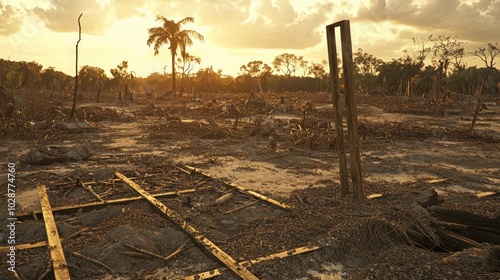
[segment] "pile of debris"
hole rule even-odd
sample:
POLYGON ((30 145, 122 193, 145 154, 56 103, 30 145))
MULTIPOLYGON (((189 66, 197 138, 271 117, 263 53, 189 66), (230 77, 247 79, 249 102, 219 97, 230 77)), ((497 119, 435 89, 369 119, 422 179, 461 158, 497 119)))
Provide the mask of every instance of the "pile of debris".
POLYGON ((89 144, 84 144, 82 145, 77 145, 72 147, 62 146, 48 146, 42 147, 29 151, 26 157, 26 163, 30 164, 39 165, 45 165, 69 161, 77 161, 81 160, 86 159, 91 156, 89 144))

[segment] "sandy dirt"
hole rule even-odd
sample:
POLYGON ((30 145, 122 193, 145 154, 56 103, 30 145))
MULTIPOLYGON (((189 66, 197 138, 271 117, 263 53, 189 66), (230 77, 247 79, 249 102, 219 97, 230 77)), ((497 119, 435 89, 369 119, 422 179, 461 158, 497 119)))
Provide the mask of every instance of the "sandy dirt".
MULTIPOLYGON (((29 132, 13 129, 1 139, 2 166, 16 162, 16 207, 19 218, 16 228, 17 245, 46 241, 43 217, 32 212, 41 210, 36 185, 46 185, 52 208, 99 201, 90 191, 77 184, 78 179, 106 201, 137 196, 136 192, 115 177, 114 172, 121 172, 152 194, 175 191, 186 191, 181 194, 158 198, 166 205, 237 261, 241 262, 305 246, 320 248, 311 252, 250 265, 247 269, 260 279, 500 279, 500 200, 500 106, 492 106, 480 112, 474 135, 468 133, 473 113, 465 98, 458 95, 445 104, 444 116, 435 114, 426 99, 415 97, 358 96, 358 114, 364 195, 381 194, 378 198, 361 200, 340 195, 338 160, 333 125, 333 108, 325 94, 296 94, 285 97, 293 101, 294 109, 283 112, 272 106, 278 102, 279 96, 263 96, 268 105, 264 108, 250 106, 244 102, 246 95, 208 95, 203 98, 217 102, 195 102, 195 97, 185 96, 173 102, 138 99, 134 102, 98 103, 85 102, 78 107, 79 121, 57 119, 49 126, 46 118, 35 119, 29 132), (292 207, 283 209, 236 190, 231 184, 252 190, 292 207), (51 151, 51 158, 36 165, 28 154, 34 151, 51 151), (314 102, 316 110, 303 115, 302 108, 306 101, 314 102), (225 194, 233 195, 228 201, 218 204, 213 202, 225 194), (235 114, 229 105, 239 108, 239 120, 235 129, 235 114), (205 172, 211 177, 188 171, 186 165, 205 172), (276 149, 271 148, 269 136, 273 136, 277 143, 276 149), (251 202, 255 204, 233 212, 225 213, 251 202), (83 151, 89 151, 90 157, 77 158, 83 151), (56 154, 73 149, 72 156, 56 154), (488 191, 493 195, 479 197, 488 191)), ((94 207, 82 207, 54 213, 59 235, 64 239, 63 248, 72 279, 177 279, 224 266, 201 248, 178 226, 155 210, 144 200, 94 207), (163 256, 171 254, 185 241, 184 250, 168 261, 137 252, 132 246, 163 256), (113 271, 74 256, 74 251, 106 264, 113 271)), ((16 269, 21 279, 55 279, 51 270, 42 278, 51 260, 46 246, 16 251, 16 269)), ((0 279, 15 279, 2 261, 0 279)), ((237 279, 236 275, 226 270, 217 279, 237 279)), ((7 246, 7 231, 2 226, 0 245, 7 246)), ((1 219, 7 221, 6 211, 2 211, 1 219)), ((2 199, 6 199, 6 190, 1 189, 2 199)), ((6 178, 7 170, 3 167, 2 178, 6 178)))

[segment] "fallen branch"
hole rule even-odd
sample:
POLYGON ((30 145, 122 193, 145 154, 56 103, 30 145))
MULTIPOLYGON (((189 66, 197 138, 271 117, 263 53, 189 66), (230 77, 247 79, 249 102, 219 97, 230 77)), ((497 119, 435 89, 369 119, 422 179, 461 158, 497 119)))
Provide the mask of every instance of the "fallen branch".
POLYGON ((232 213, 236 211, 240 210, 255 204, 259 202, 260 202, 260 200, 256 200, 251 202, 250 202, 239 207, 235 208, 231 210, 226 211, 224 214, 227 214, 232 213))
POLYGON ((99 261, 86 256, 76 252, 72 252, 72 255, 76 257, 78 257, 94 264, 102 267, 106 269, 112 273, 113 274, 115 273, 113 269, 105 264, 99 261))
POLYGON ((305 204, 304 203, 302 199, 299 195, 296 194, 297 199, 298 199, 301 204, 305 204))
POLYGON ((233 194, 232 193, 228 193, 226 194, 225 194, 215 200, 216 205, 217 204, 221 204, 227 201, 228 200, 233 197, 233 194))
POLYGON ((174 252, 164 258, 165 261, 167 261, 171 259, 184 250, 184 249, 186 245, 189 240, 190 239, 186 239, 174 252))
POLYGON ((193 207, 195 210, 202 211, 208 211, 209 208, 215 205, 218 205, 223 203, 233 197, 233 194, 231 193, 227 193, 218 198, 213 201, 211 201, 203 203, 201 202, 203 197, 203 194, 198 201, 193 207))
POLYGON ((38 279, 38 280, 42 280, 45 279, 52 270, 52 263, 49 263, 47 266, 46 270, 44 272, 38 279))
POLYGON ((13 270, 13 275, 16 280, 21 280, 22 279, 19 275, 17 271, 18 270, 13 270))
POLYGON ((78 236, 82 233, 90 229, 87 227, 85 227, 80 230, 72 234, 71 234, 63 240, 62 239, 62 244, 64 244, 69 240, 72 238, 74 238, 78 236))
POLYGON ((84 185, 86 184, 82 182, 79 184, 85 189, 88 191, 100 201, 103 201, 103 199, 96 193, 92 190, 91 186, 84 185))
POLYGON ((149 255, 143 254, 143 253, 127 251, 121 251, 120 253, 131 257, 145 259, 149 259, 152 257, 149 255))
MULTIPOLYGON (((149 251, 127 244, 125 244, 125 246, 136 251, 145 255, 151 256, 160 259, 164 261, 168 261, 184 250, 185 245, 186 245, 189 240, 190 239, 186 239, 174 252, 169 255, 165 257, 149 251)), ((120 253, 126 254, 132 256, 138 257, 139 256, 132 254, 135 252, 122 252, 120 253)))
POLYGON ((123 244, 127 247, 143 254, 148 255, 162 260, 166 259, 164 257, 155 253, 139 248, 136 247, 128 244, 123 244))
POLYGON ((452 232, 447 230, 445 230, 443 231, 451 237, 455 239, 465 243, 469 245, 469 246, 476 247, 480 245, 480 243, 476 241, 458 234, 452 232))

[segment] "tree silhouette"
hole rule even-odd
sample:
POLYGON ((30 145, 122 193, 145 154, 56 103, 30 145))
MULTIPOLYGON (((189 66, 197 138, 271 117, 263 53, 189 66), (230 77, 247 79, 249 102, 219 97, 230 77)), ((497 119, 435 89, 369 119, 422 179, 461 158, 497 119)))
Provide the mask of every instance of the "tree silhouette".
POLYGON ((486 67, 491 68, 493 68, 496 63, 494 61, 495 57, 500 53, 500 47, 498 43, 498 42, 494 43, 488 43, 488 47, 479 47, 473 52, 468 52, 471 54, 478 57, 479 58, 485 63, 486 67))
POLYGON ((178 67, 177 65, 178 68, 181 72, 181 80, 180 91, 181 95, 182 95, 184 87, 184 80, 185 76, 189 76, 190 72, 194 69, 194 64, 200 64, 201 62, 201 58, 194 56, 193 56, 188 53, 184 51, 182 52, 181 53, 181 57, 177 59, 178 67))
POLYGON ((111 73, 113 77, 112 81, 116 83, 118 89, 119 101, 122 101, 122 91, 126 91, 126 89, 122 86, 127 84, 128 79, 133 78, 131 73, 128 72, 128 61, 122 61, 116 68, 110 69, 110 73, 111 73))
POLYGON ((275 69, 282 72, 285 76, 291 76, 291 75, 295 76, 295 73, 301 66, 302 68, 301 64, 303 60, 303 56, 298 56, 294 54, 287 53, 283 53, 282 55, 276 56, 272 63, 275 69))
POLYGON ((177 22, 168 19, 162 16, 157 16, 157 21, 162 21, 162 25, 158 27, 148 28, 149 37, 147 41, 148 46, 154 45, 154 54, 155 56, 159 54, 159 48, 165 44, 169 44, 169 48, 171 53, 172 75, 172 92, 176 94, 175 64, 176 62, 175 57, 180 47, 181 54, 186 52, 186 47, 193 44, 193 37, 204 42, 204 37, 199 33, 193 30, 182 30, 181 28, 183 24, 190 22, 194 22, 194 17, 187 17, 177 22))
POLYGON ((261 92, 263 92, 261 83, 262 84, 263 83, 268 79, 272 72, 272 68, 268 65, 264 63, 261 61, 252 61, 247 64, 240 67, 240 70, 243 75, 248 75, 257 80, 261 92))

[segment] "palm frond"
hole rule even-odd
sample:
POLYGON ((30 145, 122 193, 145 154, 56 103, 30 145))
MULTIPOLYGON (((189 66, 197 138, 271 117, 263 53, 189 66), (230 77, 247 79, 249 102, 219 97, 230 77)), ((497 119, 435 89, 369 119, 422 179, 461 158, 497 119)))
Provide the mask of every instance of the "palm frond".
POLYGON ((186 23, 192 23, 194 22, 194 18, 192 17, 187 17, 177 22, 177 25, 181 26, 182 25, 186 23))

